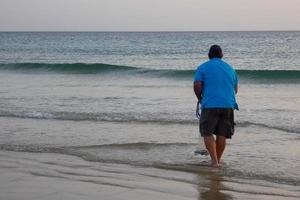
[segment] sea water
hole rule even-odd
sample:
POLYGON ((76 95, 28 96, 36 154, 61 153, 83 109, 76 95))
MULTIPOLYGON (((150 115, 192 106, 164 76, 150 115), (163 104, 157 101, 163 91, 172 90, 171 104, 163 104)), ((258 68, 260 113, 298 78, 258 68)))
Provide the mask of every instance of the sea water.
POLYGON ((194 72, 198 65, 206 60, 209 47, 214 44, 218 44, 223 48, 225 60, 235 68, 239 77, 239 92, 237 96, 240 110, 235 112, 236 132, 228 144, 224 154, 223 167, 221 173, 225 176, 290 185, 300 185, 300 65, 300 32, 118 32, 91 32, 84 33, 62 32, 1 32, 0 39, 0 149, 7 151, 66 154, 77 156, 88 161, 125 164, 143 167, 160 167, 193 172, 208 164, 210 157, 194 154, 195 149, 204 148, 199 139, 198 120, 195 115, 196 101, 192 88, 194 72))

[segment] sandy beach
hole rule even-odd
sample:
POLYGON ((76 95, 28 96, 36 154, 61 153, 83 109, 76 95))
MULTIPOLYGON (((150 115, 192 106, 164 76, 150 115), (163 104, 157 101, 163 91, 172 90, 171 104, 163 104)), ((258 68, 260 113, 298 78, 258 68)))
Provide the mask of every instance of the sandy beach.
POLYGON ((199 167, 198 173, 189 173, 180 171, 138 167, 127 165, 89 162, 72 156, 49 153, 32 153, 0 151, 0 199, 6 200, 19 199, 25 200, 44 199, 42 200, 50 199, 54 200, 59 199, 69 200, 80 199, 126 200, 133 199, 143 199, 147 200, 156 199, 166 200, 171 199, 187 199, 210 200, 217 199, 221 200, 238 199, 263 199, 294 200, 299 199, 300 195, 299 187, 276 184, 263 181, 258 181, 241 179, 226 177, 222 177, 216 169, 211 169, 207 167, 199 167))

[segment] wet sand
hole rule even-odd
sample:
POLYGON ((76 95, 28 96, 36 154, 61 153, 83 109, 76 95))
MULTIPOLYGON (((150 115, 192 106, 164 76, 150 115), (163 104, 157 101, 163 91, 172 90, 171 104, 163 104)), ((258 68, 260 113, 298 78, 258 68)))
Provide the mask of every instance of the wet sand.
POLYGON ((13 199, 31 200, 38 199, 62 199, 67 200, 84 199, 121 200, 142 199, 146 200, 159 199, 163 200, 172 199, 186 199, 211 200, 216 199, 220 200, 241 199, 300 199, 300 191, 299 187, 291 185, 284 185, 262 181, 232 178, 223 176, 218 173, 218 170, 207 167, 199 166, 199 171, 193 173, 175 170, 167 169, 148 168, 128 165, 93 162, 89 162, 73 156, 50 153, 34 153, 20 152, 0 151, 0 199, 8 200, 13 199))

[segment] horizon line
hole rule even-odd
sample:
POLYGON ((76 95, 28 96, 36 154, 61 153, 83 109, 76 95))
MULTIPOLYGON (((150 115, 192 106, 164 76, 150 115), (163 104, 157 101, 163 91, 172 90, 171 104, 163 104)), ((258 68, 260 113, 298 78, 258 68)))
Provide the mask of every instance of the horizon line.
POLYGON ((121 32, 128 33, 142 33, 151 32, 155 33, 155 32, 159 33, 166 32, 299 32, 300 30, 300 29, 298 30, 148 30, 143 31, 143 30, 108 30, 103 31, 89 30, 81 30, 83 31, 69 30, 64 31, 62 30, 0 30, 1 33, 10 32, 84 32, 97 32, 102 33, 100 32, 107 33, 118 32, 123 33, 121 32))

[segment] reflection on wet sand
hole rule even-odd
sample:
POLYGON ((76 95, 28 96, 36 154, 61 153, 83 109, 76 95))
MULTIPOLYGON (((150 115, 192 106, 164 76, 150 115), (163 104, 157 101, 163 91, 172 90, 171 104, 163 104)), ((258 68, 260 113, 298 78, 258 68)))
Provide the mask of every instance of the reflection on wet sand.
POLYGON ((198 184, 199 182, 198 189, 199 193, 198 200, 230 200, 234 198, 230 195, 225 193, 224 191, 225 187, 223 183, 221 182, 225 181, 222 175, 218 174, 218 172, 213 172, 211 173, 206 175, 204 180, 203 178, 203 174, 199 175, 198 178, 199 179, 198 184))

